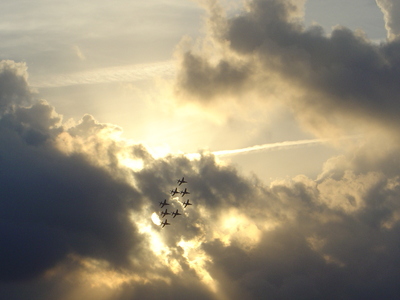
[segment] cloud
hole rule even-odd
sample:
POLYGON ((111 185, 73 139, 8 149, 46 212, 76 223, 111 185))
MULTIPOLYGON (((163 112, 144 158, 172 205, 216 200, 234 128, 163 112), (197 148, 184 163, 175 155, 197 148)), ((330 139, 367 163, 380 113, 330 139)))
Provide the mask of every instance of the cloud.
MULTIPOLYGON (((145 295, 154 299, 160 298, 164 293, 155 287, 163 286, 173 298, 213 299, 213 295, 181 255, 183 250, 175 244, 180 241, 175 238, 173 248, 160 233, 160 227, 153 224, 149 216, 158 209, 158 200, 167 197, 171 182, 186 169, 191 167, 190 161, 184 158, 175 158, 171 161, 155 160, 142 145, 132 144, 120 137, 121 129, 114 125, 97 122, 93 116, 85 115, 80 122, 63 124, 62 118, 45 100, 37 101, 28 88, 26 68, 23 64, 5 62, 0 76, 2 87, 11 82, 16 83, 2 90, 2 113, 0 119, 0 178, 2 196, 0 200, 0 233, 1 237, 0 290, 11 298, 28 299, 76 299, 89 292, 89 299, 123 299, 145 295), (145 169, 135 172, 123 164, 121 157, 142 161, 145 169), (188 272, 183 281, 182 269, 188 272)), ((186 219, 187 235, 194 238, 199 229, 186 219)))
POLYGON ((2 114, 0 120, 0 134, 1 188, 2 192, 1 207, 1 241, 0 279, 7 281, 20 280, 36 277, 65 260, 71 253, 105 260, 116 267, 126 263, 128 255, 134 245, 141 242, 136 229, 130 220, 129 210, 141 208, 142 198, 132 186, 89 161, 83 152, 71 152, 67 155, 58 150, 57 137, 69 134, 61 125, 61 117, 44 101, 34 101, 26 82, 26 74, 21 69, 24 65, 4 62, 0 77, 1 85, 5 87, 2 91, 2 114))
POLYGON ((86 57, 82 51, 79 46, 76 45, 72 47, 72 49, 76 54, 76 55, 79 59, 83 61, 86 60, 86 57))
MULTIPOLYGON (((399 191, 398 175, 387 174, 383 169, 379 171, 360 171, 354 167, 359 163, 348 157, 343 157, 325 168, 325 176, 316 182, 302 175, 290 180, 275 182, 267 187, 244 178, 231 166, 219 166, 212 156, 205 155, 198 161, 189 162, 181 158, 172 157, 154 161, 152 165, 136 175, 138 179, 145 174, 147 180, 138 186, 141 191, 146 187, 152 173, 160 181, 167 179, 172 183, 171 172, 184 173, 191 191, 190 198, 194 205, 185 211, 185 218, 171 220, 173 224, 162 232, 165 236, 165 242, 171 252, 167 256, 172 266, 175 260, 194 271, 204 283, 214 288, 222 299, 263 299, 268 296, 272 299, 327 298, 359 298, 372 294, 376 297, 395 299, 398 290, 394 279, 398 274, 397 268, 390 267, 391 263, 398 264, 397 239, 399 205, 396 204, 399 191), (189 165, 180 170, 183 162, 189 165), (341 159, 348 164, 339 164, 341 159), (339 172, 342 165, 345 172, 339 172)), ((173 207, 182 208, 176 200, 170 200, 173 207)))
POLYGON ((376 0, 376 2, 381 9, 384 15, 385 22, 385 26, 387 30, 387 35, 389 40, 393 40, 397 39, 400 35, 400 6, 398 2, 393 0, 376 0))
MULTIPOLYGON (((38 88, 55 87, 89 84, 94 84, 116 82, 127 82, 152 79, 155 77, 164 77, 162 76, 171 77, 174 73, 174 64, 170 61, 156 63, 125 66, 106 68, 70 74, 53 75, 51 78, 45 77, 36 77, 34 81, 30 82, 31 85, 38 88)), ((80 58, 81 56, 79 48, 75 48, 80 58)))
POLYGON ((314 25, 308 28, 304 27, 299 17, 302 7, 290 1, 272 0, 255 0, 249 2, 247 10, 241 14, 228 18, 221 11, 218 18, 211 14, 209 20, 214 26, 210 25, 209 35, 216 51, 210 53, 204 45, 204 51, 192 47, 182 53, 181 69, 178 75, 177 86, 178 95, 185 95, 187 102, 194 98, 203 103, 215 102, 228 96, 236 98, 238 102, 247 105, 246 99, 256 91, 260 100, 264 102, 274 101, 286 104, 308 128, 322 135, 334 130, 354 128, 354 120, 359 123, 381 125, 387 128, 399 126, 398 119, 399 107, 398 103, 399 87, 396 80, 399 76, 398 41, 394 40, 378 45, 369 40, 360 32, 355 32, 343 27, 336 27, 328 37, 319 25, 314 25))
POLYGON ((16 63, 12 61, 6 60, 0 61, 0 80, 1 84, 0 89, 0 114, 4 113, 11 109, 12 105, 25 103, 30 101, 31 97, 30 91, 26 83, 27 77, 27 72, 26 74, 27 66, 23 63, 16 63))
MULTIPOLYGON (((210 61, 200 52, 188 52, 188 56, 195 58, 195 64, 184 63, 180 83, 196 82, 196 77, 205 78, 198 91, 193 83, 187 90, 209 104, 226 94, 246 93, 247 88, 260 89, 261 79, 270 78, 277 88, 295 86, 284 95, 286 103, 297 110, 298 119, 308 118, 310 126, 318 127, 317 117, 333 120, 332 115, 341 116, 353 115, 383 124, 378 136, 363 136, 346 154, 328 159, 316 181, 302 175, 265 185, 256 177, 245 177, 233 165, 219 165, 215 155, 203 153, 196 159, 189 159, 183 155, 153 158, 144 146, 121 138, 122 129, 115 125, 98 122, 94 116, 84 115, 80 121, 63 123, 62 116, 44 100, 38 101, 27 85, 26 65, 9 61, 2 62, 0 70, 0 213, 0 293, 12 299, 68 299, 124 300, 140 298, 153 299, 294 299, 397 299, 399 274, 400 168, 398 140, 387 134, 389 122, 397 128, 394 80, 388 74, 397 75, 396 41, 377 46, 346 29, 338 28, 328 38, 316 27, 304 30, 298 22, 301 11, 290 1, 250 1, 247 12, 230 19, 219 18, 212 30, 227 25, 213 37, 228 49, 222 63, 210 61), (159 202, 168 198, 170 211, 178 209, 183 215, 167 219, 172 225, 161 228, 152 222, 151 216, 159 211, 159 202), (185 186, 191 193, 184 197, 169 197, 169 191, 183 175, 188 182, 185 186), (366 93, 353 73, 364 71, 366 93), (141 168, 133 169, 123 163, 127 159, 140 162, 141 168), (190 73, 188 67, 195 65, 200 64, 199 73, 190 73), (386 88, 387 99, 378 105, 379 96, 386 88), (182 202, 188 198, 193 205, 183 209, 182 202), (331 91, 340 84, 346 84, 341 91, 331 91), (215 81, 207 81, 206 72, 210 72, 215 81), (389 81, 378 79, 375 70, 389 81), (373 78, 377 86, 369 86, 373 78), (291 73, 304 75, 298 78, 291 73)), ((339 116, 331 125, 335 128, 342 126, 339 116)), ((267 144, 242 151, 269 148, 267 144)), ((181 92, 188 86, 183 84, 179 87, 181 92)))

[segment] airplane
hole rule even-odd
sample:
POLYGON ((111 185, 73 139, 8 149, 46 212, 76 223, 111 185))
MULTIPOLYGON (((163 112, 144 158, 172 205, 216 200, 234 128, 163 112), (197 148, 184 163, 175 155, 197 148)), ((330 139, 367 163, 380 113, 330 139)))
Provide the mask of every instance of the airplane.
POLYGON ((185 190, 180 191, 180 192, 182 196, 182 197, 187 194, 191 194, 187 191, 186 187, 185 190))
POLYGON ((166 225, 170 225, 171 224, 167 222, 167 218, 165 221, 161 223, 162 228, 164 228, 166 225))
POLYGON ((176 187, 175 190, 171 190, 171 192, 170 192, 172 196, 173 196, 178 193, 179 193, 176 187))
POLYGON ((164 212, 162 211, 161 213, 162 217, 165 217, 165 215, 171 215, 169 214, 171 213, 167 212, 167 208, 164 212))
POLYGON ((165 205, 169 205, 169 203, 165 202, 168 200, 164 199, 166 200, 160 202, 160 205, 162 209, 165 205))
POLYGON ((177 212, 172 212, 172 215, 174 219, 177 215, 182 215, 178 212, 178 208, 176 211, 177 212))
POLYGON ((189 203, 189 198, 186 202, 182 202, 182 203, 185 209, 187 206, 188 205, 192 205, 192 203, 189 203))
POLYGON ((181 178, 183 179, 178 179, 177 182, 179 186, 184 183, 186 183, 188 182, 184 180, 184 177, 181 178))

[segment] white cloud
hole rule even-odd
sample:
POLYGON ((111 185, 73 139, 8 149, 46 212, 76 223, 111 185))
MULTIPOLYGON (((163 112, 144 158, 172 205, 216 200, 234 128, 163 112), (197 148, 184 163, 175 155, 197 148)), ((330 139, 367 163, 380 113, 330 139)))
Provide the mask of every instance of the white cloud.
POLYGON ((376 2, 381 9, 384 15, 386 30, 387 28, 387 36, 389 40, 393 40, 398 38, 400 35, 400 5, 398 1, 394 0, 376 0, 376 2))
POLYGON ((210 103, 221 101, 227 97, 234 98, 245 107, 247 96, 258 92, 259 100, 266 103, 272 101, 286 104, 309 129, 323 137, 351 132, 361 122, 360 130, 371 124, 375 126, 398 127, 398 98, 399 90, 397 82, 399 61, 397 56, 399 45, 395 41, 377 45, 359 32, 355 32, 343 27, 336 27, 330 36, 326 36, 320 26, 316 25, 306 29, 302 23, 292 17, 293 5, 288 1, 258 0, 251 1, 248 10, 239 15, 228 18, 221 12, 218 17, 210 16, 210 22, 214 22, 210 35, 215 44, 214 49, 219 49, 217 55, 208 53, 206 46, 204 52, 193 47, 182 54, 181 68, 178 74, 177 91, 187 101, 195 100, 211 107, 210 103))

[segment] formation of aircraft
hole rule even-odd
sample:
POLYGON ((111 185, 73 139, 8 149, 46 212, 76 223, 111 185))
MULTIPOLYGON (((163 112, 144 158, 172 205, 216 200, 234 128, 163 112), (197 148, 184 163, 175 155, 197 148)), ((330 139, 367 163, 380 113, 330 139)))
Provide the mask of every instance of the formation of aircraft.
MULTIPOLYGON (((174 187, 176 188, 170 191, 171 197, 175 196, 177 194, 181 194, 181 198, 188 194, 190 194, 186 187, 184 190, 178 191, 177 187, 174 187)), ((168 212, 167 208, 166 207, 165 211, 161 211, 160 215, 161 215, 163 219, 166 215, 170 215, 174 218, 177 216, 182 215, 177 208, 176 211, 168 212)), ((177 180, 178 187, 182 185, 182 184, 186 184, 187 182, 183 176, 182 178, 177 180)), ((180 203, 184 206, 185 209, 188 205, 192 205, 193 204, 189 202, 189 198, 185 201, 180 203)), ((171 205, 166 201, 168 200, 164 199, 165 200, 160 202, 160 207, 162 208, 166 205, 171 205)), ((166 225, 170 225, 170 222, 169 224, 166 218, 160 225, 163 229, 166 225)))

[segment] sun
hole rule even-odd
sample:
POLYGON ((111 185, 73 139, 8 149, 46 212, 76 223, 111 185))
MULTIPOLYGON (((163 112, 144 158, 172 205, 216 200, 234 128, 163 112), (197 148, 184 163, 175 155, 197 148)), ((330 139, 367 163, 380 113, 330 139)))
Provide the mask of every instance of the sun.
POLYGON ((153 212, 152 216, 151 214, 151 219, 154 224, 157 225, 161 225, 161 221, 157 213, 155 212, 153 212))

